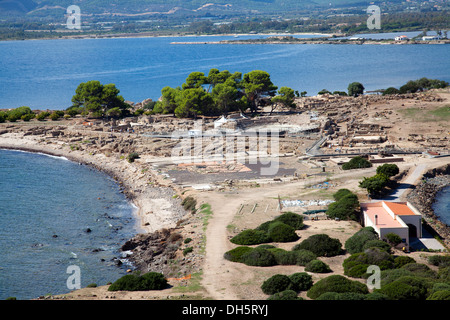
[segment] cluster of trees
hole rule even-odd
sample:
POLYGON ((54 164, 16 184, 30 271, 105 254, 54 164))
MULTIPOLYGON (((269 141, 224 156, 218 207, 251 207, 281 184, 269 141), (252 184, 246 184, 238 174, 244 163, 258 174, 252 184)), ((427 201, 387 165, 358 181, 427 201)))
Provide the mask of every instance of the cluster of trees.
POLYGON ((332 92, 326 89, 322 89, 322 90, 318 92, 318 95, 327 94, 334 95, 347 96, 351 96, 355 97, 363 94, 364 93, 365 87, 359 82, 353 82, 348 85, 347 92, 343 91, 334 91, 332 92))
MULTIPOLYGON (((382 241, 372 227, 365 227, 353 234, 345 243, 345 250, 351 255, 343 261, 344 275, 330 275, 314 283, 309 273, 326 273, 331 271, 327 265, 316 257, 323 256, 331 256, 343 253, 339 240, 331 238, 324 234, 313 235, 294 247, 292 251, 299 250, 312 253, 311 261, 298 265, 304 265, 307 272, 301 272, 290 275, 284 275, 276 274, 263 282, 260 289, 267 295, 269 300, 302 300, 298 296, 299 291, 306 291, 309 298, 317 300, 450 300, 450 256, 434 255, 428 257, 428 263, 439 267, 438 271, 432 270, 428 265, 416 262, 413 258, 406 256, 396 256, 391 253, 392 247, 398 244, 398 236, 391 234, 387 235, 388 241, 382 241), (381 271, 380 277, 381 287, 370 292, 366 284, 359 281, 357 279, 366 279, 373 274, 368 271, 369 266, 378 266, 381 271)), ((238 247, 226 253, 225 257, 232 261, 244 262, 242 257, 251 252, 253 261, 269 259, 272 252, 286 251, 267 245, 254 248, 248 247, 238 247)), ((265 266, 276 265, 275 261, 273 264, 249 264, 252 265, 265 266)))
POLYGON ((396 175, 399 173, 399 169, 397 165, 393 164, 383 164, 377 168, 376 174, 374 176, 367 178, 366 176, 361 182, 360 180, 359 187, 367 189, 367 192, 372 196, 380 195, 391 182, 391 177, 396 175))
POLYGON ((269 103, 274 105, 273 108, 280 105, 288 107, 294 107, 295 92, 291 88, 285 87, 280 88, 277 96, 277 89, 279 88, 272 83, 269 73, 259 70, 252 71, 243 75, 239 72, 231 73, 227 70, 221 71, 212 68, 207 76, 202 72, 191 72, 182 86, 177 88, 166 87, 162 89, 162 99, 153 106, 153 113, 173 113, 178 117, 182 118, 189 117, 195 117, 199 115, 216 115, 225 114, 231 111, 246 111, 248 108, 253 113, 257 111, 260 106, 269 103))
POLYGON ((423 91, 431 89, 439 89, 448 87, 449 83, 445 81, 436 79, 429 79, 425 77, 417 80, 411 80, 409 81, 398 89, 394 87, 390 87, 383 91, 383 95, 399 94, 414 93, 423 91))
POLYGON ((87 115, 94 118, 111 117, 117 118, 129 115, 129 110, 131 106, 125 102, 123 97, 119 95, 120 90, 116 88, 115 84, 110 84, 102 85, 99 81, 94 80, 82 83, 76 89, 75 94, 72 98, 73 105, 67 109, 67 112, 72 115, 80 114, 87 115))
POLYGON ((17 108, 6 111, 0 111, 0 124, 6 121, 13 122, 20 120, 27 122, 33 119, 38 119, 36 120, 42 121, 46 119, 50 119, 54 121, 66 116, 71 117, 63 111, 57 110, 50 112, 46 111, 42 111, 38 113, 33 112, 30 108, 26 106, 22 106, 17 108))

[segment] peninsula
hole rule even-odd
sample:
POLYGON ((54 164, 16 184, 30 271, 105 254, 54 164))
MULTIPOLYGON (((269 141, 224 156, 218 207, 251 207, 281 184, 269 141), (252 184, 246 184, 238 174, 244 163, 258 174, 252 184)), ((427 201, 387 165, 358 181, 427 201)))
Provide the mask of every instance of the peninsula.
MULTIPOLYGON (((169 114, 139 114, 121 120, 93 119, 80 115, 44 120, 31 119, 0 123, 0 148, 17 149, 63 156, 71 160, 94 167, 111 175, 122 185, 125 193, 139 208, 139 220, 144 231, 123 245, 123 250, 131 253, 129 257, 141 272, 155 271, 163 273, 173 287, 159 291, 134 292, 130 291, 108 292, 108 286, 85 288, 52 299, 164 299, 168 298, 265 299, 269 296, 261 290, 261 286, 271 275, 305 272, 305 266, 285 264, 258 268, 226 259, 226 253, 238 246, 229 240, 246 230, 252 229, 289 211, 301 216, 306 227, 296 231, 297 240, 286 242, 271 242, 280 250, 288 250, 311 236, 325 234, 343 244, 363 227, 356 218, 331 219, 326 212, 337 191, 346 189, 353 193, 361 203, 368 201, 368 191, 361 187, 361 181, 378 173, 377 168, 386 163, 395 164, 400 169, 389 185, 378 193, 378 198, 393 201, 409 201, 414 185, 420 185, 423 175, 441 180, 434 192, 449 184, 449 140, 448 131, 450 91, 448 87, 410 94, 342 96, 329 94, 294 98, 295 107, 274 109, 270 106, 260 108, 258 117, 233 113, 220 117, 179 118, 169 114), (220 140, 202 145, 203 150, 193 152, 195 147, 189 143, 189 157, 179 157, 173 153, 181 142, 203 135, 203 141, 214 138, 214 134, 229 134, 237 142, 238 133, 275 129, 279 132, 278 150, 270 142, 268 150, 255 152, 247 145, 245 155, 236 148, 232 159, 204 158, 205 151, 220 140), (364 156, 372 165, 366 168, 344 170, 342 164, 358 156, 364 156), (263 175, 261 169, 269 159, 278 159, 278 171, 271 176, 263 175), (393 198, 389 198, 402 183, 408 183, 408 188, 393 198)), ((429 257, 442 254, 450 244, 449 227, 439 221, 430 208, 430 202, 424 203, 423 196, 414 196, 412 201, 422 212, 425 228, 438 238, 424 252, 420 244, 408 244, 409 252, 405 253, 400 246, 391 248, 392 256, 410 258, 438 273, 438 267, 430 264, 429 257)), ((333 275, 348 275, 342 263, 352 255, 348 253, 317 258, 330 267, 331 273, 310 272, 314 283, 333 275)), ((140 110, 148 101, 131 103, 133 110, 140 110)), ((299 291, 298 298, 311 299, 306 291, 299 291)))

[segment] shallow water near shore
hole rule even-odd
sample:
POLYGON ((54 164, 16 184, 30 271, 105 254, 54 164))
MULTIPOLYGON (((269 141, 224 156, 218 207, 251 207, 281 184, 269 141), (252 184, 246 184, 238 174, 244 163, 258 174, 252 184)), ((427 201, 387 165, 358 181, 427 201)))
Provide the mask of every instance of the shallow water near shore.
POLYGON ((435 202, 433 205, 433 210, 440 220, 450 226, 450 186, 447 186, 444 188, 437 194, 435 202))
POLYGON ((25 152, 0 149, 0 300, 12 297, 19 299, 30 299, 47 294, 60 294, 72 291, 67 288, 67 280, 73 273, 66 273, 69 266, 79 266, 81 273, 81 288, 93 283, 103 285, 116 280, 123 275, 130 266, 125 263, 119 267, 115 263, 120 254, 119 250, 122 244, 137 233, 135 214, 136 209, 121 192, 115 181, 105 174, 87 167, 61 158, 25 152))

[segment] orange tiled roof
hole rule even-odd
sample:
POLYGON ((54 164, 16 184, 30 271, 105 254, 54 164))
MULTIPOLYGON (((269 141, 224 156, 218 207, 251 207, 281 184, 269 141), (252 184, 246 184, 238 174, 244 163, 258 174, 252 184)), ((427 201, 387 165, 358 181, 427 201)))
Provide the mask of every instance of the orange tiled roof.
POLYGON ((415 213, 405 204, 390 202, 385 202, 387 201, 383 202, 391 209, 394 214, 399 215, 415 215, 415 213))

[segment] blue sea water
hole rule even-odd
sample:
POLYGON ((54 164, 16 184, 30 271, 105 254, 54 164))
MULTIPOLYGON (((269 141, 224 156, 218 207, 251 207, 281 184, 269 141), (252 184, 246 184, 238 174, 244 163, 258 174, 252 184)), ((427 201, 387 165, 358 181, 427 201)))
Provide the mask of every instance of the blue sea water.
POLYGON ((433 209, 434 211, 441 221, 445 223, 449 226, 450 226, 450 186, 447 186, 439 192, 433 205, 433 209))
POLYGON ((449 45, 355 45, 275 44, 267 45, 177 44, 171 43, 186 41, 198 42, 234 39, 230 36, 210 36, 204 37, 119 38, 115 39, 40 40, 32 41, 0 41, 0 108, 18 107, 24 105, 38 109, 62 109, 71 106, 71 99, 79 83, 97 79, 104 84, 115 83, 126 100, 136 102, 149 98, 155 100, 160 97, 162 88, 166 86, 176 87, 181 85, 192 71, 208 72, 212 68, 244 73, 257 69, 264 70, 270 73, 273 81, 278 87, 287 86, 299 91, 307 91, 308 95, 315 95, 322 89, 346 91, 349 83, 356 81, 361 82, 368 91, 392 86, 398 87, 410 80, 425 77, 450 81, 449 45))
POLYGON ((128 265, 117 266, 112 259, 121 258, 119 251, 120 247, 137 232, 134 208, 120 191, 119 187, 111 178, 100 172, 64 159, 38 154, 6 150, 0 150, 0 301, 11 296, 20 299, 29 299, 48 294, 68 293, 67 280, 73 273, 67 273, 68 266, 78 266, 80 270, 81 288, 93 283, 103 285, 116 280, 127 272, 128 265))

